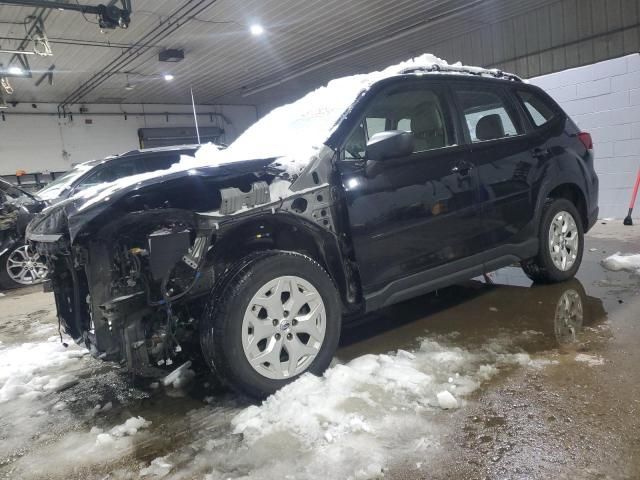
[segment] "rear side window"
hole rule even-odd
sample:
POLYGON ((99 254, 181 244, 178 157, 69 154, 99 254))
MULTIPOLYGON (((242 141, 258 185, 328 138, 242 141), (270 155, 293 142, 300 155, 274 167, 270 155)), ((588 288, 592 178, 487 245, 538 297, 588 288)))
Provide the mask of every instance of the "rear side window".
POLYGON ((477 90, 462 90, 455 91, 463 112, 464 118, 472 143, 500 139, 522 134, 523 132, 517 120, 505 99, 496 92, 477 90))
POLYGON ((516 91, 517 95, 523 103, 526 109, 530 115, 534 125, 539 127, 552 120, 555 116, 555 112, 547 100, 532 92, 528 91, 516 91))

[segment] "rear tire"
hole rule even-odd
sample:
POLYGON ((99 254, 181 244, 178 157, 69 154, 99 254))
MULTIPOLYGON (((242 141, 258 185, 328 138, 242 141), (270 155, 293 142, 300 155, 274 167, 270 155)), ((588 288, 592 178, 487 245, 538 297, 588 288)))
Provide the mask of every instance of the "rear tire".
POLYGON ((307 256, 292 252, 266 251, 245 260, 226 280, 211 300, 212 305, 205 314, 201 326, 201 345, 206 361, 224 383, 235 390, 255 398, 265 398, 307 371, 320 376, 328 367, 338 346, 341 326, 341 311, 338 293, 329 275, 317 262, 307 256))
POLYGON ((544 206, 539 231, 539 252, 537 256, 521 263, 522 268, 527 276, 537 283, 556 283, 568 280, 574 277, 581 264, 584 246, 584 230, 580 215, 574 204, 568 200, 562 199, 548 199, 544 206))

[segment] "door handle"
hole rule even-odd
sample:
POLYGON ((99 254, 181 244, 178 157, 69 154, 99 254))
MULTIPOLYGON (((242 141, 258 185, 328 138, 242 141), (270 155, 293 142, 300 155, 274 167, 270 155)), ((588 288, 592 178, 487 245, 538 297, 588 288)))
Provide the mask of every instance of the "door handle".
POLYGON ((473 165, 469 163, 465 162, 461 162, 456 165, 451 169, 451 173, 456 174, 460 176, 468 176, 471 170, 473 169, 473 165))
POLYGON ((539 158, 543 158, 549 155, 550 154, 550 150, 549 149, 541 148, 534 148, 531 152, 533 157, 539 158))

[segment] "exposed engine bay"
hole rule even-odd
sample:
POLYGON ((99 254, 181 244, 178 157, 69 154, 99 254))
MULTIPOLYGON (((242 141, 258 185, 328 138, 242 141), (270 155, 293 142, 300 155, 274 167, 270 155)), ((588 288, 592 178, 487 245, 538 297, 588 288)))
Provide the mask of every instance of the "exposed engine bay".
MULTIPOLYGON (((200 356, 198 321, 208 310, 215 307, 215 289, 235 265, 253 251, 268 249, 283 249, 306 242, 312 250, 329 239, 328 251, 339 248, 335 230, 334 191, 316 174, 313 178, 313 185, 296 193, 286 189, 294 182, 267 170, 259 172, 234 172, 232 182, 217 176, 208 183, 204 175, 187 177, 195 182, 188 193, 203 191, 203 182, 209 194, 190 199, 181 185, 175 200, 153 206, 154 190, 163 188, 162 198, 171 198, 171 182, 136 190, 107 206, 98 205, 99 214, 90 217, 71 203, 53 206, 30 225, 28 237, 47 259, 50 271, 47 287, 54 291, 61 327, 77 342, 83 344, 98 358, 123 363, 134 375, 157 376, 159 369, 200 356), (83 225, 70 235, 74 214, 85 217, 83 225), (198 204, 215 209, 198 214, 193 207, 198 204)), ((327 268, 340 268, 337 263, 327 268)))

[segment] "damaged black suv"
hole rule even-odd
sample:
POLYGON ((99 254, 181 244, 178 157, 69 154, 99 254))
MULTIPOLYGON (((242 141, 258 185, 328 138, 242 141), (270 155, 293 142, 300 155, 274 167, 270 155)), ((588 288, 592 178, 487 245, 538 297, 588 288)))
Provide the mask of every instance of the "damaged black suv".
POLYGON ((573 277, 582 262, 584 232, 596 222, 598 191, 591 141, 545 92, 501 71, 449 66, 427 55, 381 72, 336 80, 296 102, 277 109, 261 119, 225 151, 204 147, 169 170, 126 179, 50 207, 29 225, 27 237, 48 262, 50 286, 55 295, 59 319, 66 332, 101 358, 120 362, 137 375, 149 375, 194 358, 203 358, 227 385, 252 396, 263 398, 305 372, 322 375, 337 349, 342 321, 517 262, 536 282, 559 282, 573 277))

